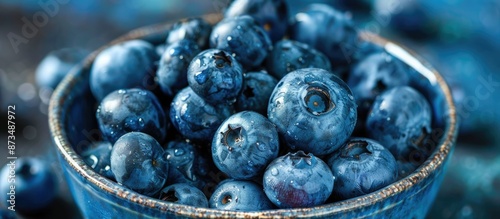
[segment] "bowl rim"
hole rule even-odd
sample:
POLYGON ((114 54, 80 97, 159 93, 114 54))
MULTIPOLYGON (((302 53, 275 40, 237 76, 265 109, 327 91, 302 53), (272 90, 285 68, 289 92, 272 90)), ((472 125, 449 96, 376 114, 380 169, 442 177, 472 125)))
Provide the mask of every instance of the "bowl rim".
MULTIPOLYGON (((64 106, 66 101, 72 101, 69 97, 72 89, 77 84, 80 70, 91 65, 98 53, 109 46, 128 40, 149 36, 155 33, 166 32, 175 21, 138 28, 114 40, 90 54, 81 64, 72 69, 55 90, 51 98, 49 106, 49 127, 58 152, 74 171, 90 183, 117 198, 147 208, 151 208, 185 217, 207 217, 268 218, 296 216, 294 217, 321 217, 365 207, 401 193, 419 183, 441 166, 446 159, 451 156, 457 135, 457 123, 455 107, 450 90, 442 76, 431 66, 412 51, 404 47, 371 33, 364 32, 360 33, 361 38, 382 46, 391 54, 391 51, 406 52, 410 60, 404 60, 414 68, 420 68, 435 78, 435 82, 444 94, 448 110, 445 114, 444 134, 439 140, 437 147, 424 163, 409 175, 373 193, 350 199, 308 208, 279 209, 250 212, 230 211, 196 207, 162 201, 137 193, 101 176, 88 166, 70 144, 65 131, 64 106)), ((221 14, 209 14, 200 17, 213 24, 221 19, 221 14)))

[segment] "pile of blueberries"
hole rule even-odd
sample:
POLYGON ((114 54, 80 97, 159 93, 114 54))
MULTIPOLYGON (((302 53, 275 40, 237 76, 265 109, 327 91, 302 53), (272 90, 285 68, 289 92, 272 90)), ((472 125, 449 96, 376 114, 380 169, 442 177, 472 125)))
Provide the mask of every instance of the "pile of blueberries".
POLYGON ((177 22, 170 29, 164 44, 154 45, 142 40, 131 40, 110 46, 97 55, 90 71, 90 88, 99 105, 96 111, 97 122, 103 139, 81 153, 85 161, 101 175, 139 193, 165 201, 195 206, 230 210, 253 211, 269 209, 310 207, 360 196, 380 189, 413 172, 432 152, 425 148, 431 128, 431 108, 424 96, 410 86, 409 67, 374 44, 361 39, 349 15, 324 4, 312 4, 296 15, 289 15, 285 0, 234 0, 225 11, 223 20, 213 26, 201 18, 191 18, 177 22))

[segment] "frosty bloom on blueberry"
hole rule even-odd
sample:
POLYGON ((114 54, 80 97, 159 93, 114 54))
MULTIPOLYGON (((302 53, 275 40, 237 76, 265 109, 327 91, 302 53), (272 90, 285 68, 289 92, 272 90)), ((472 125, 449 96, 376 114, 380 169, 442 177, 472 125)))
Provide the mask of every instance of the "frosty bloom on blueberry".
POLYGON ((272 48, 272 43, 265 31, 257 24, 253 18, 247 15, 239 16, 238 17, 226 18, 215 25, 210 36, 210 45, 211 47, 226 51, 234 57, 246 70, 250 70, 259 66, 265 59, 272 48))
POLYGON ((405 176, 409 174, 425 160, 428 155, 423 146, 428 134, 431 132, 431 109, 429 103, 419 92, 412 88, 407 86, 398 86, 384 92, 376 98, 366 121, 366 128, 369 136, 378 141, 388 149, 400 163, 400 175, 405 176))
POLYGON ((215 165, 223 172, 235 179, 251 179, 261 174, 269 163, 278 156, 279 145, 278 138, 278 134, 275 125, 263 116, 255 112, 249 111, 244 111, 233 115, 221 124, 213 138, 212 145, 212 155, 215 165))
POLYGON ((102 100, 107 94, 119 89, 140 88, 150 90, 156 87, 154 79, 155 67, 155 62, 158 58, 155 48, 148 42, 140 40, 131 40, 108 47, 98 54, 92 66, 90 74, 90 87, 93 94, 98 101, 102 100))
POLYGON ((126 133, 134 131, 143 132, 152 136, 158 141, 161 142, 165 139, 168 125, 166 116, 156 96, 149 91, 135 88, 131 89, 123 89, 114 91, 105 97, 100 104, 97 110, 96 115, 99 127, 105 139, 113 143, 120 137, 126 133))
POLYGON ((273 205, 263 192, 262 186, 254 182, 250 181, 228 179, 221 182, 217 187, 210 199, 209 202, 210 207, 213 208, 226 210, 247 211, 254 211, 272 209, 273 205))
POLYGON ((349 88, 342 80, 332 73, 322 69, 312 68, 304 68, 289 73, 283 77, 274 90, 269 102, 268 111, 269 120, 277 126, 278 130, 288 146, 293 150, 303 150, 318 155, 326 155, 336 150, 346 141, 353 131, 356 123, 356 116, 357 114, 355 101, 349 88))
POLYGON ((274 160, 267 168, 264 174, 263 181, 264 191, 269 199, 277 206, 281 208, 289 208, 312 207, 324 203, 330 195, 334 187, 334 180, 335 178, 326 163, 312 154, 305 154, 302 150, 294 153, 289 153, 274 160))
POLYGON ((226 104, 230 105, 234 103, 242 88, 243 72, 241 65, 228 53, 224 51, 215 49, 210 49, 202 52, 193 58, 188 68, 187 76, 189 85, 193 91, 209 103, 214 104, 226 104))
POLYGON ((228 117, 231 115, 231 109, 226 105, 213 106, 209 104, 202 98, 195 93, 189 86, 178 92, 171 103, 170 112, 170 118, 174 127, 180 132, 183 137, 193 140, 202 141, 210 141, 219 125, 228 117))
POLYGON ((159 192, 164 185, 167 179, 169 166, 164 154, 164 150, 154 138, 146 134, 138 132, 131 132, 120 137, 114 145, 111 154, 111 168, 118 183, 135 191, 145 195, 152 196, 159 192))
POLYGON ((330 156, 327 162, 335 178, 335 186, 333 190, 334 199, 346 199, 370 193, 375 191, 395 181, 398 175, 398 165, 395 159, 389 151, 377 142, 373 140, 365 138, 352 138, 343 146, 337 151, 330 156))

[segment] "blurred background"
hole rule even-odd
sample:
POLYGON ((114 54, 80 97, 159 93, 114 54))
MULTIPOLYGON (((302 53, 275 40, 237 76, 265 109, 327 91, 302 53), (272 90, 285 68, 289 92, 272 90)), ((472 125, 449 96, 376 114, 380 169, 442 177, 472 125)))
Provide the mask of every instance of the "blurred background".
MULTIPOLYGON (((340 10, 349 12, 360 29, 377 33, 415 51, 442 73, 450 85, 458 108, 458 115, 461 125, 458 143, 441 189, 428 218, 492 218, 500 213, 500 31, 500 0, 479 0, 475 1, 455 0, 353 0, 308 1, 289 0, 290 14, 295 14, 312 1, 330 4, 340 10)), ((40 89, 36 86, 34 73, 39 62, 51 51, 68 47, 74 47, 92 51, 113 39, 137 27, 215 12, 221 12, 230 0, 149 0, 145 1, 123 0, 0 0, 0 120, 0 135, 3 143, 7 135, 7 105, 16 105, 16 152, 18 156, 37 156, 47 161, 60 174, 52 141, 48 129, 47 116, 48 92, 40 89), (29 31, 26 25, 34 25, 29 31)), ((81 218, 64 185, 64 181, 59 175, 60 185, 59 199, 42 215, 18 215, 22 218, 81 218)), ((0 154, 7 154, 7 146, 1 146, 0 154)), ((7 161, 5 156, 0 156, 0 165, 4 165, 7 161)))

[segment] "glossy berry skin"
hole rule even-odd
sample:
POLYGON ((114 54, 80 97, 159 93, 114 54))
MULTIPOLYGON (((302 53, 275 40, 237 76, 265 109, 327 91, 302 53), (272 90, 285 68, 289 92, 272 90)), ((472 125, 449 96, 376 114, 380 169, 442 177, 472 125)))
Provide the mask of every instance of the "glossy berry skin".
POLYGON ((153 90, 157 86, 154 80, 156 70, 155 63, 159 58, 154 47, 150 43, 140 40, 132 40, 110 46, 99 53, 93 63, 90 75, 90 88, 95 98, 100 101, 108 94, 116 90, 132 88, 140 88, 149 90, 153 90))
POLYGON ((263 191, 262 186, 254 182, 250 181, 228 179, 223 181, 219 184, 210 198, 209 203, 210 208, 225 210, 242 211, 253 211, 266 210, 274 208, 273 204, 270 201, 266 196, 263 191))
POLYGON ((86 164, 92 168, 99 174, 109 179, 114 180, 114 175, 111 170, 110 159, 112 147, 113 145, 109 142, 103 141, 101 142, 95 142, 91 148, 85 151, 83 151, 81 155, 86 164))
POLYGON ((174 24, 170 30, 166 40, 167 45, 175 43, 182 40, 189 40, 193 41, 197 44, 200 49, 204 49, 208 47, 208 42, 210 34, 212 30, 211 25, 201 18, 189 18, 180 21, 174 24))
POLYGON ((164 150, 154 138, 146 134, 139 132, 131 132, 120 137, 114 145, 111 154, 111 168, 118 183, 137 192, 151 197, 158 193, 163 187, 167 179, 169 166, 164 154, 164 150))
POLYGON ((430 153, 425 147, 425 142, 427 135, 431 133, 431 109, 429 103, 419 92, 408 86, 399 86, 388 90, 379 95, 376 99, 367 118, 366 125, 368 136, 379 142, 387 148, 394 156, 399 161, 414 164, 415 167, 421 164, 430 153))
POLYGON ((158 100, 154 94, 149 91, 135 88, 130 89, 123 89, 112 92, 103 99, 98 108, 96 114, 98 124, 104 138, 113 144, 120 137, 126 133, 134 131, 142 132, 153 136, 157 141, 161 142, 165 139, 168 126, 165 114, 158 100))
POLYGON ((161 191, 159 197, 160 200, 171 202, 179 204, 190 205, 190 206, 208 208, 208 202, 207 198, 201 190, 189 184, 183 183, 179 183, 177 184, 173 184, 168 186, 161 191))
POLYGON ((185 141, 170 141, 165 148, 165 155, 167 160, 169 164, 169 174, 167 182, 168 186, 169 185, 177 183, 185 183, 196 187, 200 189, 204 188, 207 182, 206 176, 210 170, 207 165, 207 161, 204 157, 200 155, 194 146, 190 143, 185 141))
POLYGON ((334 187, 334 177, 330 169, 325 162, 310 153, 306 155, 302 150, 294 153, 289 153, 274 160, 267 168, 263 177, 263 188, 267 196, 274 204, 280 208, 290 208, 313 207, 324 203, 331 194, 334 187))
POLYGON ((364 58, 354 65, 348 77, 347 83, 353 93, 354 96, 359 107, 358 112, 365 118, 375 98, 386 90, 398 86, 403 86, 409 84, 409 77, 408 70, 400 60, 383 51, 379 51, 371 54, 364 58))
POLYGON ((273 43, 283 38, 286 32, 288 25, 289 11, 288 6, 285 0, 237 0, 232 2, 226 10, 224 16, 227 18, 240 16, 244 15, 248 15, 255 19, 258 24, 266 31, 273 43))
POLYGON ((266 73, 267 72, 250 72, 244 74, 243 86, 242 90, 239 95, 236 102, 235 107, 237 111, 241 111, 248 110, 257 112, 263 115, 267 115, 267 111, 268 103, 270 97, 278 81, 272 76, 266 73))
POLYGON ((267 34, 252 17, 245 15, 237 17, 224 19, 214 26, 213 30, 210 36, 210 47, 226 51, 233 56, 242 65, 244 69, 249 70, 257 67, 261 65, 269 53, 272 49, 272 42, 267 34))
POLYGON ((322 52, 329 58, 333 65, 343 65, 348 63, 350 59, 349 55, 357 48, 358 38, 357 31, 351 19, 348 15, 336 10, 328 5, 322 4, 311 4, 302 12, 296 14, 291 23, 290 31, 290 38, 300 42, 305 43, 322 52))
POLYGON ((320 68, 331 72, 331 65, 329 59, 325 55, 313 48, 306 44, 291 40, 281 40, 275 44, 274 48, 267 58, 266 67, 270 74, 279 79, 288 73, 298 69, 305 68, 320 68))
POLYGON ((58 186, 54 172, 50 169, 50 165, 37 158, 31 157, 25 157, 14 160, 9 160, 5 166, 1 169, 0 174, 1 179, 0 184, 0 192, 2 199, 1 205, 3 209, 7 209, 10 205, 9 200, 15 199, 14 208, 15 210, 21 212, 32 213, 46 208, 55 198, 57 194, 58 186))
POLYGON ((161 89, 163 93, 170 97, 172 97, 181 89, 188 86, 187 77, 187 69, 191 61, 200 51, 199 47, 194 41, 188 40, 180 40, 168 45, 165 50, 161 57, 156 75, 157 82, 161 89))
POLYGON ((351 138, 346 144, 328 158, 327 163, 335 177, 335 187, 333 190, 333 196, 337 199, 347 199, 367 194, 373 192, 390 184, 397 180, 398 174, 398 164, 393 156, 384 146, 373 140, 366 138, 351 138))
POLYGON ((36 84, 41 88, 45 88, 47 89, 54 90, 61 80, 69 73, 71 69, 84 59, 88 53, 88 52, 82 49, 74 48, 62 48, 64 49, 56 50, 51 52, 45 57, 43 59, 38 66, 35 73, 36 84))
POLYGON ((187 87, 177 93, 171 104, 170 111, 170 118, 173 125, 182 136, 191 140, 209 142, 211 141, 215 132, 219 126, 225 119, 231 115, 232 110, 225 105, 214 106, 209 104, 199 96, 189 87, 187 87))
POLYGON ((318 155, 325 155, 330 153, 337 149, 346 141, 353 131, 356 121, 357 114, 355 101, 349 88, 342 80, 332 73, 322 69, 312 68, 307 68, 294 71, 284 76, 274 90, 269 102, 268 111, 268 117, 270 121, 276 124, 281 137, 292 150, 301 150, 318 155))
POLYGON ((232 178, 237 179, 251 179, 262 174, 267 165, 278 156, 279 144, 278 133, 274 124, 270 122, 267 118, 258 113, 251 111, 244 111, 233 115, 223 122, 219 127, 214 136, 212 143, 212 157, 217 168, 232 178))
POLYGON ((210 49, 202 52, 195 56, 188 67, 187 74, 188 83, 194 92, 211 104, 225 104, 232 105, 236 100, 236 98, 241 90, 243 82, 243 70, 240 64, 228 53, 224 51, 216 49, 210 49))

